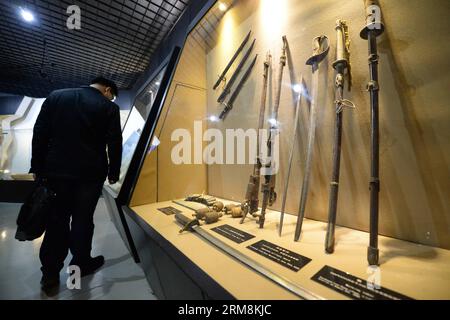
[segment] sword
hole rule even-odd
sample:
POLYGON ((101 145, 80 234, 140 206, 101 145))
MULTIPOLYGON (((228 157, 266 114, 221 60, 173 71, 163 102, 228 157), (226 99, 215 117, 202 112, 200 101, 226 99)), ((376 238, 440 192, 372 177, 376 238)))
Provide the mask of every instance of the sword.
POLYGON ((259 201, 258 197, 260 184, 260 170, 261 166, 260 151, 260 132, 264 125, 264 120, 266 105, 266 100, 268 81, 268 76, 269 68, 271 64, 271 56, 269 52, 264 63, 263 80, 263 87, 261 97, 259 116, 258 127, 257 154, 257 160, 254 165, 253 172, 250 176, 245 198, 245 201, 241 205, 242 217, 240 221, 241 225, 245 219, 247 214, 253 214, 258 211, 258 205, 259 201))
POLYGON ((214 236, 209 232, 201 227, 196 219, 192 220, 181 213, 175 213, 175 220, 183 226, 183 231, 186 230, 192 231, 196 233, 202 238, 209 242, 218 248, 260 274, 270 280, 294 294, 304 299, 313 300, 324 300, 324 298, 304 288, 297 285, 287 278, 270 270, 263 264, 258 263, 255 259, 253 259, 214 236))
MULTIPOLYGON (((278 113, 280 102, 282 82, 283 70, 286 63, 286 56, 287 40, 285 35, 282 38, 283 43, 282 52, 280 58, 277 83, 278 83, 277 89, 275 97, 274 107, 268 142, 267 143, 267 151, 270 162, 265 164, 265 170, 271 170, 273 164, 273 160, 272 147, 273 149, 275 135, 278 134, 278 113)), ((272 172, 266 172, 264 176, 264 181, 262 185, 263 198, 261 210, 259 218, 259 228, 263 228, 265 220, 265 215, 268 204, 270 206, 276 201, 277 195, 275 191, 275 181, 276 175, 272 172)))
POLYGON ((294 241, 298 241, 301 232, 303 220, 305 213, 306 203, 309 186, 309 180, 311 172, 311 168, 314 144, 316 123, 316 112, 318 95, 319 77, 319 67, 320 63, 326 56, 329 50, 328 39, 326 36, 322 35, 313 39, 313 55, 307 60, 306 64, 312 66, 312 97, 310 113, 310 126, 308 136, 308 141, 303 181, 298 215, 295 232, 294 241))
POLYGON ((349 57, 349 44, 348 27, 345 20, 337 20, 335 29, 337 37, 336 56, 336 60, 333 64, 333 67, 336 71, 335 85, 336 91, 335 110, 336 114, 333 153, 333 159, 332 180, 330 184, 330 189, 327 230, 325 244, 325 251, 328 253, 334 253, 335 232, 335 228, 337 209, 339 181, 340 169, 341 141, 342 133, 343 107, 355 108, 354 104, 350 101, 343 98, 343 91, 345 83, 345 70, 348 70, 349 83, 348 84, 348 90, 350 91, 351 84, 350 79, 351 79, 349 57))
POLYGON ((229 111, 233 108, 233 105, 235 100, 239 94, 243 86, 252 70, 255 63, 258 55, 256 54, 253 60, 250 65, 246 70, 235 90, 231 96, 228 102, 224 102, 222 103, 225 107, 219 116, 219 119, 223 120, 226 116, 229 111))
POLYGON ((238 48, 237 50, 232 57, 214 85, 213 87, 213 91, 214 90, 219 86, 220 82, 224 80, 226 74, 233 63, 248 41, 251 33, 251 30, 250 30, 245 38, 238 48))
POLYGON ((289 157, 288 168, 284 189, 281 209, 280 216, 279 228, 278 232, 281 237, 282 231, 286 201, 290 175, 293 159, 294 150, 296 139, 298 127, 299 119, 299 111, 301 104, 301 102, 303 95, 308 95, 304 93, 305 88, 303 76, 301 76, 300 82, 301 88, 298 96, 295 115, 294 120, 294 125, 292 141, 289 157))
POLYGON ((381 10, 377 0, 365 0, 366 16, 366 26, 360 31, 360 37, 368 41, 369 64, 370 80, 367 87, 370 94, 371 116, 371 179, 369 184, 370 196, 370 240, 367 255, 369 265, 378 265, 379 256, 378 243, 378 226, 379 192, 380 188, 379 173, 379 103, 378 94, 379 90, 378 79, 378 62, 377 43, 376 38, 384 32, 384 26, 381 20, 381 10))
POLYGON ((222 104, 226 97, 230 92, 232 86, 236 80, 238 75, 243 67, 249 56, 254 46, 256 39, 254 39, 251 45, 244 55, 236 69, 227 83, 224 89, 220 95, 217 101, 218 102, 222 104))

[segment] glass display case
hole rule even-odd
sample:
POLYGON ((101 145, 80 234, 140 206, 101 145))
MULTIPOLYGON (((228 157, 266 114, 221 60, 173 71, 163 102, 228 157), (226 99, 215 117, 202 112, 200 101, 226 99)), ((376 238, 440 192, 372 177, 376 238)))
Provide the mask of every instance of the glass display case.
POLYGON ((134 104, 129 113, 126 121, 123 127, 122 134, 123 143, 122 160, 120 171, 120 177, 118 182, 112 185, 107 182, 107 187, 110 188, 118 195, 122 186, 126 174, 127 174, 129 166, 142 132, 145 123, 149 115, 156 96, 160 88, 162 78, 166 70, 166 66, 164 64, 148 84, 139 94, 136 98, 134 104))
MULTIPOLYGON (((150 132, 160 111, 162 102, 166 94, 166 91, 179 55, 180 48, 175 47, 171 55, 165 59, 149 78, 144 86, 139 90, 122 130, 123 146, 119 181, 112 185, 106 181, 103 190, 103 195, 111 218, 118 231, 136 262, 139 262, 139 257, 132 237, 122 211, 122 207, 125 203, 129 196, 141 162, 146 152, 151 152, 151 147, 147 150, 147 141, 150 132)), ((157 144, 157 140, 153 139, 153 144, 157 144)))
POLYGON ((156 124, 147 138, 147 148, 124 212, 133 237, 141 239, 140 250, 148 257, 143 266, 152 285, 165 298, 310 299, 450 299, 450 221, 448 147, 449 126, 442 121, 449 118, 447 82, 450 75, 440 67, 447 64, 448 50, 429 50, 429 43, 437 41, 446 19, 437 7, 418 0, 407 3, 380 0, 380 6, 365 8, 364 1, 221 1, 214 4, 190 30, 156 124), (399 16, 415 16, 412 20, 395 19, 399 16))

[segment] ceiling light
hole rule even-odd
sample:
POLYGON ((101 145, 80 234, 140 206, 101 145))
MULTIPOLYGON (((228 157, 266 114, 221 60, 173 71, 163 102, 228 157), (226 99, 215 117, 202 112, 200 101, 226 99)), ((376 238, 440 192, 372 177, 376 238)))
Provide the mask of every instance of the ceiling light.
POLYGON ((219 7, 218 5, 219 10, 221 10, 223 12, 227 10, 227 5, 222 2, 219 2, 219 7))
POLYGON ((20 8, 20 12, 23 19, 24 20, 27 22, 31 22, 34 21, 34 17, 32 13, 28 10, 26 9, 20 8))

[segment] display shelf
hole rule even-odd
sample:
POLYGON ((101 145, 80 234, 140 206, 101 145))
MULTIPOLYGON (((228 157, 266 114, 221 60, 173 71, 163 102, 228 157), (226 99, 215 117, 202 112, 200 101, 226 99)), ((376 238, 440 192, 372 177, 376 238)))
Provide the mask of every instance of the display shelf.
MULTIPOLYGON (((293 242, 296 216, 286 215, 282 237, 278 236, 279 213, 275 211, 268 211, 264 229, 260 229, 253 218, 249 218, 242 224, 236 219, 224 215, 217 223, 202 226, 208 233, 279 275, 290 280, 299 287, 323 299, 350 299, 344 295, 334 291, 310 279, 325 266, 329 266, 366 280, 371 275, 365 258, 369 234, 364 232, 343 227, 336 228, 336 243, 335 254, 324 254, 324 242, 327 224, 306 218, 300 242, 293 242), (302 255, 312 260, 297 272, 292 271, 248 249, 247 246, 261 240, 265 240, 302 255), (254 238, 238 244, 210 230, 225 223, 255 236, 254 238)), ((131 209, 150 226, 225 289, 238 299, 297 299, 300 298, 225 253, 193 232, 178 233, 181 227, 175 220, 173 215, 166 215, 157 209, 170 206, 182 211, 186 215, 192 216, 193 211, 172 201, 167 201, 134 207, 131 209)), ((379 242, 380 252, 380 282, 381 286, 413 299, 450 299, 450 268, 450 251, 386 237, 380 236, 379 242)), ((192 202, 184 203, 193 208, 203 206, 192 202)), ((231 203, 224 199, 223 203, 231 203)))

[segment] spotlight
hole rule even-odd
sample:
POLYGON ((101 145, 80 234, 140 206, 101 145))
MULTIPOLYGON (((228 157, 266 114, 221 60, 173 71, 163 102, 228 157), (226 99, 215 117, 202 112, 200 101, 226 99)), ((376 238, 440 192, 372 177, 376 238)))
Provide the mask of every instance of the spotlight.
POLYGON ((32 13, 28 10, 26 9, 20 8, 20 12, 23 19, 24 20, 27 22, 31 22, 34 21, 34 17, 32 13))
POLYGON ((158 80, 156 83, 155 81, 155 85, 158 85, 156 86, 160 85, 160 83, 158 80))
POLYGON ((219 120, 217 116, 213 115, 212 114, 209 118, 210 121, 213 122, 218 122, 219 120))
POLYGON ((219 10, 221 10, 223 12, 227 10, 228 9, 227 5, 222 2, 219 2, 219 7, 218 5, 219 10))
POLYGON ((296 84, 293 86, 293 90, 297 93, 302 93, 303 89, 303 85, 301 84, 296 84))
POLYGON ((277 125, 277 121, 273 118, 271 118, 267 121, 273 126, 276 126, 277 125))

